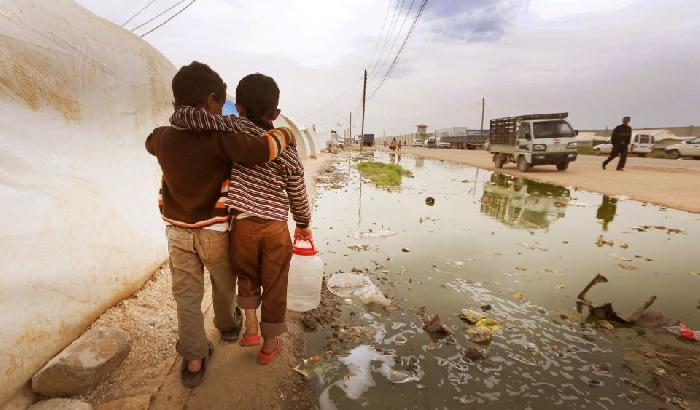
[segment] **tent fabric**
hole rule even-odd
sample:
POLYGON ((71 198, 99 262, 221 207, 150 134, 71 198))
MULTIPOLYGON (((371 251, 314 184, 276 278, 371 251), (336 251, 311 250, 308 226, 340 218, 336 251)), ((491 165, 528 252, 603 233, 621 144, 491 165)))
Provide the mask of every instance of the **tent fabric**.
POLYGON ((172 109, 170 82, 176 68, 150 45, 129 32, 90 13, 72 1, 0 0, 0 133, 0 225, 0 249, 0 405, 6 402, 52 357, 79 336, 101 312, 136 291, 167 256, 164 235, 156 201, 160 175, 156 160, 146 153, 143 140, 154 127, 165 124, 172 109))

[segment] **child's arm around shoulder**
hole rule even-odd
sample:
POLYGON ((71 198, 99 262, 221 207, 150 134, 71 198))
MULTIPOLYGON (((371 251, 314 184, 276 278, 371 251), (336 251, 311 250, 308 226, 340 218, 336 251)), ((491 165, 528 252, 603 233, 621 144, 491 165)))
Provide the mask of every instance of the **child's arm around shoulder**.
POLYGON ((304 168, 296 148, 291 146, 280 159, 284 161, 287 172, 287 179, 286 190, 289 198, 290 208, 294 220, 298 228, 307 229, 311 221, 311 212, 305 184, 304 173, 304 168))

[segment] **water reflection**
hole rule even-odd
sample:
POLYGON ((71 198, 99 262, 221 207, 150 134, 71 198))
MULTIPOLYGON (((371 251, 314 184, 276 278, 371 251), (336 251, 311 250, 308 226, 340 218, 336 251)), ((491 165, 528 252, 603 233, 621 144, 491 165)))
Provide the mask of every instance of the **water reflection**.
POLYGON ((491 175, 490 181, 484 184, 484 191, 481 201, 481 212, 494 218, 509 226, 528 229, 548 229, 551 223, 565 216, 565 209, 570 199, 570 191, 566 188, 540 182, 518 178, 503 174, 495 173, 491 175))
POLYGON ((617 207, 617 203, 618 199, 607 195, 603 195, 601 204, 597 211, 597 219, 600 220, 604 231, 607 231, 609 223, 613 220, 616 214, 617 207))

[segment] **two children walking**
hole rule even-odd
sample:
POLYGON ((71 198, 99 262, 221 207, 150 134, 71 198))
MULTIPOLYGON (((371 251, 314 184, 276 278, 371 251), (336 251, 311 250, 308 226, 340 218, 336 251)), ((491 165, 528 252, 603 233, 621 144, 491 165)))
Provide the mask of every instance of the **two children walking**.
POLYGON ((242 324, 240 310, 234 309, 236 276, 238 276, 238 306, 245 310, 245 332, 239 343, 244 346, 256 346, 263 342, 256 359, 262 364, 269 364, 282 349, 280 335, 286 331, 285 320, 288 271, 292 253, 292 243, 286 222, 290 208, 296 225, 295 237, 302 240, 311 240, 309 225, 311 214, 305 187, 303 169, 290 130, 273 128, 272 122, 279 116, 279 89, 272 78, 259 74, 251 74, 241 80, 236 89, 236 104, 240 117, 221 115, 226 96, 226 85, 218 74, 205 64, 194 62, 179 70, 173 79, 175 111, 170 120, 172 126, 158 128, 147 138, 146 149, 157 158, 163 172, 163 178, 159 203, 166 226, 174 295, 177 305, 179 331, 177 349, 183 360, 181 371, 182 381, 187 387, 195 387, 202 381, 213 346, 205 336, 201 304, 203 293, 203 266, 210 272, 216 326, 225 342, 238 340, 242 324), (263 313, 259 325, 256 310, 260 306, 263 313))

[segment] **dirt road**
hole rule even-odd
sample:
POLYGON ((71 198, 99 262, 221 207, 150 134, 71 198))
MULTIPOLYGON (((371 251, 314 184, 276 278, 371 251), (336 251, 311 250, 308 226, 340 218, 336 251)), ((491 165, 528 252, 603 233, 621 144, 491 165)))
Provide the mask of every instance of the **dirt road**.
MULTIPOLYGON (((564 186, 575 186, 587 190, 612 195, 622 195, 640 201, 692 212, 700 212, 700 161, 688 160, 670 160, 647 158, 629 157, 625 171, 619 172, 615 170, 616 160, 605 171, 600 167, 604 157, 580 155, 576 162, 572 163, 567 171, 561 172, 556 170, 554 166, 538 166, 525 174, 515 169, 515 164, 507 164, 501 172, 564 186)), ((489 170, 495 170, 490 154, 484 151, 476 151, 445 149, 432 149, 407 147, 402 149, 402 153, 462 163, 489 170)))

